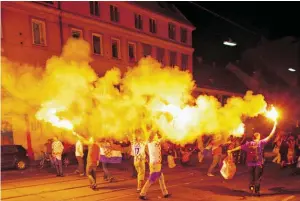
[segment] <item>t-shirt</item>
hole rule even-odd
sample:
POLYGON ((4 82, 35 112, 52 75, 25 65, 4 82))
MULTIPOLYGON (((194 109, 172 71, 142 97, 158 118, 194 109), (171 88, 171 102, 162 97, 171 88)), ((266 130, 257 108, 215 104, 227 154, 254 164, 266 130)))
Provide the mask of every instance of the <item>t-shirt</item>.
POLYGON ((150 164, 160 164, 162 161, 161 146, 160 141, 153 141, 148 143, 149 156, 150 164))
POLYGON ((97 144, 93 144, 89 146, 87 159, 87 163, 90 164, 96 165, 98 160, 99 160, 100 149, 98 145, 97 144))
POLYGON ((258 142, 254 141, 247 142, 241 146, 241 149, 247 152, 247 155, 250 152, 251 148, 257 146, 257 160, 256 162, 252 162, 248 161, 247 164, 249 166, 258 166, 263 165, 264 162, 263 153, 264 148, 268 141, 266 140, 268 139, 264 139, 259 141, 258 142))
POLYGON ((78 140, 76 143, 76 147, 75 154, 76 158, 77 156, 82 157, 83 157, 84 153, 83 155, 83 146, 81 142, 81 141, 78 140))
POLYGON ((57 140, 58 141, 54 141, 52 144, 52 155, 59 160, 61 160, 62 156, 62 155, 64 148, 63 144, 59 141, 57 140))
POLYGON ((145 152, 145 148, 147 143, 145 142, 137 142, 133 141, 132 146, 132 155, 134 156, 134 160, 137 161, 141 160, 145 160, 146 156, 145 152))

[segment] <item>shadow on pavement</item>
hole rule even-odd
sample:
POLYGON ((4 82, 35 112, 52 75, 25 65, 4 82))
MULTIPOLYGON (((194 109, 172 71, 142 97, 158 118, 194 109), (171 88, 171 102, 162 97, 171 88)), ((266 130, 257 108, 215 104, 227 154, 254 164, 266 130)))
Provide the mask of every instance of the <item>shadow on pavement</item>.
MULTIPOLYGON (((222 195, 234 196, 241 197, 251 196, 251 193, 247 191, 237 189, 233 189, 221 186, 212 185, 210 186, 201 186, 201 190, 208 191, 210 191, 217 194, 222 195)), ((267 189, 274 192, 275 193, 261 193, 261 195, 260 197, 268 196, 281 195, 291 195, 300 194, 300 189, 287 189, 283 187, 277 187, 273 188, 267 189)))

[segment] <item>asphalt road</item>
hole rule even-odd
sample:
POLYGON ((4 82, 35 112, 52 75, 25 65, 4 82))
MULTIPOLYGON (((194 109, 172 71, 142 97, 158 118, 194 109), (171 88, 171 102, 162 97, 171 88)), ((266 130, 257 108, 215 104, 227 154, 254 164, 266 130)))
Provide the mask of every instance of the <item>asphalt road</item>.
MULTIPOLYGON (((277 165, 269 164, 266 166, 262 183, 261 197, 252 197, 248 192, 248 176, 246 167, 242 166, 237 167, 238 171, 232 180, 225 180, 218 174, 214 177, 209 177, 205 175, 209 163, 191 167, 182 167, 178 166, 173 169, 166 167, 164 169, 165 178, 169 192, 172 193, 172 197, 167 199, 174 201, 228 201, 242 200, 253 201, 300 201, 300 176, 290 176, 290 169, 280 170, 277 165)), ((74 200, 83 201, 112 200, 131 201, 138 200, 138 195, 136 192, 136 180, 131 178, 131 171, 122 171, 116 168, 111 168, 111 171, 118 181, 112 183, 108 183, 102 179, 103 174, 101 168, 98 168, 97 177, 98 189, 94 191, 88 188, 89 184, 86 177, 80 177, 74 174, 74 166, 65 170, 65 177, 56 177, 54 173, 50 173, 44 170, 38 171, 35 169, 30 169, 22 172, 18 171, 6 171, 2 172, 1 200, 14 201, 61 201, 74 200)), ((158 182, 149 188, 148 197, 151 200, 163 200, 158 182)))

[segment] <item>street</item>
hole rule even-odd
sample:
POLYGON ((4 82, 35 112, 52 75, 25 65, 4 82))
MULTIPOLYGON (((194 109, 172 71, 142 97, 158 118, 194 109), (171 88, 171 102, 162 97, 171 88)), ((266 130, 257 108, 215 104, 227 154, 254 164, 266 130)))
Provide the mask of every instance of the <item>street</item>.
MULTIPOLYGON (((169 199, 175 201, 187 200, 192 201, 226 201, 244 200, 251 201, 261 200, 264 201, 300 201, 300 181, 299 176, 289 176, 291 169, 280 170, 278 166, 268 163, 265 168, 264 175, 262 182, 261 197, 252 197, 248 192, 248 176, 246 166, 238 166, 236 176, 231 180, 224 180, 219 173, 214 177, 207 177, 206 173, 209 162, 193 167, 182 167, 178 165, 173 169, 164 166, 164 172, 167 186, 169 191, 173 196, 169 199)), ((131 177, 131 171, 126 171, 115 168, 109 168, 116 178, 116 182, 110 183, 103 180, 103 174, 102 169, 98 166, 97 179, 98 186, 96 192, 87 187, 89 186, 87 177, 80 177, 73 173, 76 167, 71 165, 65 172, 65 177, 56 177, 54 173, 49 173, 44 170, 40 171, 33 169, 22 172, 11 170, 2 172, 2 200, 17 201, 31 200, 48 201, 57 201, 78 200, 82 201, 111 200, 118 200, 127 201, 138 200, 138 193, 136 193, 136 180, 131 177)), ((147 197, 151 200, 159 200, 163 199, 157 181, 150 189, 147 197)))

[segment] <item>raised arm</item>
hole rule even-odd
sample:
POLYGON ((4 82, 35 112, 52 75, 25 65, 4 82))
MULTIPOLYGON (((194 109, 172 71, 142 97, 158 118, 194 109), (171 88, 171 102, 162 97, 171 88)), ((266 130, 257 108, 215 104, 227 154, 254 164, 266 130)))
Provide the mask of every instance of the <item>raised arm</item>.
POLYGON ((235 148, 227 151, 230 155, 231 152, 237 151, 241 149, 241 146, 239 146, 235 148))
POLYGON ((274 136, 277 124, 277 122, 275 119, 274 124, 274 125, 270 134, 269 133, 269 137, 268 135, 264 140, 268 141, 274 136))

